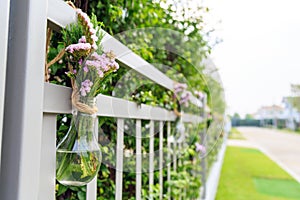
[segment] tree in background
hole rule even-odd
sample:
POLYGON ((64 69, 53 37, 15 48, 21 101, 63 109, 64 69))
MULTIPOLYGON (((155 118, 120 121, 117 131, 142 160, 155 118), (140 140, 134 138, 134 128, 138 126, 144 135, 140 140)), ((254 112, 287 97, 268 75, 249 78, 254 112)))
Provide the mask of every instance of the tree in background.
POLYGON ((246 120, 250 120, 254 119, 253 115, 250 114, 246 114, 245 117, 246 120))
POLYGON ((241 119, 240 115, 238 113, 234 113, 233 117, 231 118, 236 119, 241 119))

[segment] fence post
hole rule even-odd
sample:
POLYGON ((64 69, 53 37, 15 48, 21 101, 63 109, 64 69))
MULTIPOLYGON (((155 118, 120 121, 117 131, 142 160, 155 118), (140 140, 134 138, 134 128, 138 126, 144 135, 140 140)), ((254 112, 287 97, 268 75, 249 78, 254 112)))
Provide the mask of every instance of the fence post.
POLYGON ((0 170, 1 168, 1 157, 2 135, 4 107, 5 86, 6 69, 7 53, 8 32, 9 14, 9 8, 10 0, 1 0, 0 3, 0 25, 1 23, 0 36, 1 40, 0 47, 0 170))
POLYGON ((47 16, 47 0, 10 0, 9 30, 9 42, 7 56, 6 85, 5 91, 4 116, 3 127, 1 173, 0 178, 0 189, 1 199, 7 199, 22 200, 27 199, 34 200, 38 200, 40 160, 42 137, 43 95, 44 77, 45 47, 47 16))

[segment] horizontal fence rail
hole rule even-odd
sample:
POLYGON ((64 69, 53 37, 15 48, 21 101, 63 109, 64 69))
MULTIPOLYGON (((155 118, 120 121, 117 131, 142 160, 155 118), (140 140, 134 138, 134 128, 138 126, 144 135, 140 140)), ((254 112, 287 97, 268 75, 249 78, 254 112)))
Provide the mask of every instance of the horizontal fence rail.
MULTIPOLYGON (((126 118, 150 120, 175 121, 176 115, 172 112, 159 107, 155 107, 143 104, 139 106, 137 103, 130 101, 100 94, 97 98, 97 102, 98 110, 97 115, 102 116, 122 118, 126 118)), ((71 113, 72 108, 70 99, 71 95, 71 88, 66 87, 52 84, 50 83, 44 83, 45 92, 44 93, 44 113, 51 113, 62 114, 71 113)), ((185 122, 195 123, 199 123, 203 122, 203 118, 199 116, 184 113, 182 116, 182 121, 185 122)))

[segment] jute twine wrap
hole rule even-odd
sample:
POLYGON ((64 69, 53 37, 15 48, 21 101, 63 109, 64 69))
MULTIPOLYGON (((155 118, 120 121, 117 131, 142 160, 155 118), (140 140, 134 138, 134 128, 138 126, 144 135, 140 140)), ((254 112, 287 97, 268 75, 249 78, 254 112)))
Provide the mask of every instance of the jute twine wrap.
MULTIPOLYGON (((80 97, 79 92, 75 79, 72 78, 71 81, 72 87, 73 91, 72 89, 71 101, 73 106, 78 109, 78 111, 85 113, 92 114, 96 114, 98 112, 98 108, 95 106, 92 107, 88 105, 81 102, 80 101, 80 97)), ((73 71, 73 68, 71 64, 68 64, 69 70, 72 71, 73 71)))
POLYGON ((178 108, 174 108, 174 110, 173 110, 175 114, 177 117, 181 117, 182 116, 182 112, 181 114, 177 109, 178 108))
MULTIPOLYGON (((72 105, 81 112, 91 114, 96 114, 98 110, 99 109, 95 106, 92 107, 88 105, 81 102, 80 101, 79 89, 78 88, 76 84, 76 82, 74 78, 71 78, 72 91, 71 98, 72 105)), ((45 62, 45 82, 49 82, 49 67, 58 61, 62 59, 65 53, 65 48, 62 49, 57 55, 57 56, 48 63, 47 62, 48 54, 50 43, 52 32, 52 31, 49 27, 47 30, 46 53, 45 62)), ((73 8, 76 9, 76 8, 72 2, 70 1, 65 2, 73 8)), ((69 63, 68 62, 68 67, 71 72, 73 71, 73 66, 69 63)))
MULTIPOLYGON (((183 114, 179 112, 176 106, 173 110, 173 111, 177 117, 181 117, 182 115, 183 114)), ((175 85, 179 82, 175 82, 174 80, 173 84, 173 88, 175 88, 175 85)), ((176 98, 173 98, 173 103, 176 104, 176 98)), ((174 93, 175 95, 175 90, 173 91, 174 93)))
POLYGON ((66 1, 66 3, 74 9, 77 9, 73 2, 69 1, 66 1))

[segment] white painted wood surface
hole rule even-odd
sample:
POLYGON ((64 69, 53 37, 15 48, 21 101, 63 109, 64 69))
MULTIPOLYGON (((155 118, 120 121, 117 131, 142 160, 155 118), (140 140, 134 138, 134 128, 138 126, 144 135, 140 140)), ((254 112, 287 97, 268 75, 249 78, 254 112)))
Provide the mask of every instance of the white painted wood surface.
POLYGON ((124 119, 119 118, 117 121, 117 136, 116 155, 116 185, 115 200, 122 200, 122 195, 123 177, 123 154, 124 136, 124 119))
POLYGON ((42 130, 43 88, 45 52, 46 31, 47 19, 47 1, 35 0, 26 0, 22 1, 14 0, 10 0, 9 45, 7 53, 6 87, 4 113, 1 164, 0 189, 1 199, 12 199, 16 200, 31 199, 38 199, 39 189, 39 179, 42 139, 42 130))
POLYGON ((159 184, 160 188, 159 190, 160 194, 159 195, 159 199, 162 200, 163 198, 163 161, 164 163, 163 156, 163 131, 164 123, 165 122, 161 121, 159 123, 159 184))
MULTIPOLYGON (((173 111, 168 111, 162 108, 158 107, 154 107, 147 105, 143 104, 139 106, 134 102, 129 101, 117 98, 104 95, 98 95, 97 100, 98 111, 97 116, 104 116, 120 118, 142 119, 149 120, 154 120, 173 121, 177 118, 173 111)), ((45 92, 44 95, 44 113, 57 113, 61 114, 66 113, 71 113, 72 108, 70 99, 71 93, 71 88, 66 87, 52 84, 48 83, 44 83, 45 92)), ((201 117, 189 114, 183 114, 182 118, 183 122, 199 123, 203 121, 201 117)))
POLYGON ((136 172, 135 170, 136 176, 136 199, 142 199, 142 151, 141 147, 142 140, 141 125, 141 121, 142 120, 138 119, 136 121, 136 172))
POLYGON ((152 197, 152 195, 151 195, 153 191, 152 188, 154 184, 154 122, 152 119, 150 122, 150 130, 149 151, 149 186, 150 200, 152 197))
POLYGON ((0 25, 1 23, 0 36, 1 40, 0 47, 0 170, 1 168, 1 159, 2 135, 3 123, 4 105, 5 89, 6 73, 7 49, 8 45, 9 17, 9 10, 10 0, 1 0, 0 3, 0 25))
POLYGON ((42 143, 41 154, 41 163, 39 177, 39 190, 38 199, 41 200, 45 200, 45 195, 49 195, 46 197, 50 199, 55 199, 55 188, 56 180, 55 182, 56 170, 56 127, 57 119, 56 114, 47 114, 47 113, 43 115, 42 143))
MULTIPOLYGON (((171 156, 170 152, 171 148, 171 144, 169 140, 167 140, 167 150, 168 148, 167 157, 167 181, 170 182, 171 178, 171 156)), ((171 134, 171 122, 167 122, 167 138, 170 138, 171 134)), ((171 189, 169 186, 168 189, 167 193, 170 194, 171 190, 171 189)), ((171 199, 170 195, 169 197, 168 195, 168 199, 171 199)))
MULTIPOLYGON (((93 180, 89 183, 87 185, 87 190, 88 192, 86 194, 86 200, 96 200, 97 198, 97 178, 98 176, 96 175, 93 180)), ((95 123, 96 124, 94 128, 94 134, 95 134, 94 136, 98 142, 98 126, 99 122, 97 117, 96 116, 94 124, 95 123)))

